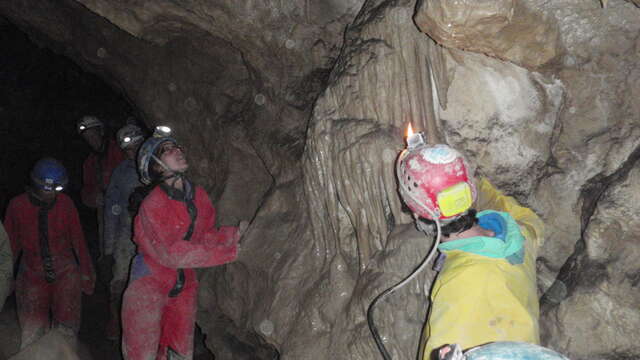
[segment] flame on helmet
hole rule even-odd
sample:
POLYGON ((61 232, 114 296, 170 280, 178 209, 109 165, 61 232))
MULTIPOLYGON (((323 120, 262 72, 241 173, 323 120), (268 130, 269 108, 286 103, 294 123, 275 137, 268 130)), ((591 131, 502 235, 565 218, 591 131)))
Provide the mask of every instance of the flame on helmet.
POLYGON ((407 129, 407 137, 409 137, 413 135, 414 133, 410 122, 407 129))

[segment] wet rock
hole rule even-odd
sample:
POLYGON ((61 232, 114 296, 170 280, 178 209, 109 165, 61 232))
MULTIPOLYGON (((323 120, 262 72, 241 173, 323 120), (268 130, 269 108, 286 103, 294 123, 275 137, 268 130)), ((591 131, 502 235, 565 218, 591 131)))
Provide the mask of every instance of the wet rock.
MULTIPOLYGON (((410 121, 416 130, 424 130, 434 142, 441 136, 434 114, 441 101, 446 102, 446 96, 438 98, 432 89, 432 83, 446 89, 448 77, 433 70, 443 68, 441 49, 416 29, 412 22, 413 1, 386 2, 369 0, 346 35, 347 41, 331 75, 328 88, 317 101, 311 121, 304 161, 305 171, 305 193, 308 199, 314 241, 318 243, 326 260, 322 285, 326 287, 311 294, 319 297, 327 293, 333 294, 313 302, 322 310, 312 317, 317 329, 316 337, 322 341, 314 350, 326 349, 328 357, 368 359, 380 356, 371 338, 366 319, 366 310, 374 297, 409 274, 428 252, 432 239, 416 231, 409 214, 404 212, 398 195, 395 174, 395 159, 404 145, 403 134, 410 121), (335 283, 331 280, 336 274, 333 267, 336 263, 344 266, 344 275, 335 278, 348 280, 335 283)), ((420 335, 428 302, 424 289, 433 273, 426 272, 380 305, 375 314, 375 320, 386 345, 395 358, 414 358, 417 354, 420 335)), ((303 358, 306 353, 299 351, 293 354, 303 358)))
POLYGON ((585 231, 584 237, 585 247, 578 260, 573 272, 572 294, 555 306, 543 307, 542 321, 544 325, 546 341, 553 347, 577 358, 637 358, 640 354, 636 330, 640 327, 640 315, 637 310, 640 305, 638 267, 637 260, 640 255, 640 246, 636 240, 640 225, 637 215, 640 210, 640 167, 635 165, 623 182, 613 185, 602 195, 585 231))
POLYGON ((78 349, 77 339, 73 336, 65 333, 56 329, 52 329, 45 335, 34 343, 23 349, 18 353, 10 357, 9 360, 91 360, 87 353, 80 357, 78 349))
POLYGON ((637 125, 636 104, 632 94, 637 92, 635 82, 640 68, 636 60, 637 47, 635 34, 640 30, 640 23, 636 22, 639 9, 632 5, 624 2, 613 3, 604 11, 595 3, 576 1, 548 4, 559 25, 562 42, 567 50, 563 65, 556 75, 566 89, 559 119, 551 139, 551 155, 545 170, 541 173, 531 202, 541 213, 547 226, 548 240, 540 253, 539 276, 544 280, 543 290, 550 285, 561 267, 574 251, 589 218, 585 213, 585 203, 599 193, 587 184, 598 184, 601 178, 610 176, 620 169, 640 143, 640 130, 637 125))
POLYGON ((527 2, 510 0, 490 1, 452 1, 421 1, 414 19, 418 27, 440 44, 447 47, 481 53, 518 64, 528 68, 535 68, 550 62, 560 52, 560 44, 558 40, 558 28, 540 10, 532 7, 533 1, 527 2))
POLYGON ((560 80, 552 76, 528 71, 521 67, 479 55, 467 53, 459 53, 456 58, 461 59, 458 63, 453 56, 447 57, 448 65, 453 69, 448 92, 447 109, 439 112, 440 121, 447 143, 465 152, 477 165, 477 170, 489 177, 502 189, 525 201, 536 185, 539 175, 547 165, 553 132, 559 117, 564 95, 564 87, 560 80))
POLYGON ((19 352, 20 348, 20 336, 21 332, 17 316, 15 309, 15 305, 7 303, 0 313, 0 359, 4 360, 19 352))
MULTIPOLYGON (((273 184, 274 180, 266 168, 264 163, 240 128, 229 130, 225 135, 230 146, 224 150, 227 154, 229 174, 225 182, 225 187, 219 200, 215 202, 216 208, 223 210, 218 212, 217 221, 219 225, 225 225, 236 226, 242 220, 252 220, 266 193, 273 184)), ((210 173, 204 169, 203 173, 210 173)))

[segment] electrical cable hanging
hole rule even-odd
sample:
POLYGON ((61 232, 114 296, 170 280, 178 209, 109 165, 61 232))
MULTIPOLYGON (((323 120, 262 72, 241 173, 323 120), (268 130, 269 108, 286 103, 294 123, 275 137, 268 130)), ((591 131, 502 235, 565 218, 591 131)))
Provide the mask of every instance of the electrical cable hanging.
MULTIPOLYGON (((380 336, 377 328, 373 319, 375 305, 381 300, 394 292, 403 286, 424 270, 424 269, 436 252, 441 239, 441 225, 438 217, 425 206, 425 208, 432 216, 436 225, 437 234, 436 239, 429 253, 417 268, 403 280, 379 294, 371 303, 367 311, 367 322, 373 337, 380 352, 384 360, 392 360, 380 336)), ((411 194, 406 192, 404 193, 420 204, 422 203, 411 194)), ((422 231, 426 233, 421 224, 419 227, 422 231)))

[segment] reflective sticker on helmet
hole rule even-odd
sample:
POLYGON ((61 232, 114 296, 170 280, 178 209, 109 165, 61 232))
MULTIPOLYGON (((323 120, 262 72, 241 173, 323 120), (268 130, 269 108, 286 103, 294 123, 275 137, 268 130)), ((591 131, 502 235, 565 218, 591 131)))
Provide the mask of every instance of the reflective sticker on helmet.
POLYGON ((467 182, 461 182, 438 193, 437 198, 438 204, 442 214, 447 217, 457 215, 462 213, 469 209, 472 205, 473 200, 471 188, 467 182))
POLYGON ((429 162, 437 164, 442 164, 449 163, 455 160, 459 155, 456 151, 451 148, 447 146, 437 145, 433 147, 427 147, 421 150, 421 155, 423 159, 429 162))

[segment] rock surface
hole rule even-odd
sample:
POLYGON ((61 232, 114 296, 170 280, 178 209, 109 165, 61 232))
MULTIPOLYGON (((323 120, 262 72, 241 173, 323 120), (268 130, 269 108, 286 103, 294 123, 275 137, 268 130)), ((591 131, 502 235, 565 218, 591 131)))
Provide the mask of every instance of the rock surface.
POLYGON ((559 51, 558 32, 556 24, 538 9, 532 7, 533 1, 526 2, 513 0, 485 1, 468 0, 458 1, 437 0, 437 1, 421 1, 414 18, 417 26, 440 44, 447 47, 481 53, 515 63, 528 68, 535 68, 552 61, 559 51))
MULTIPOLYGON (((538 261, 544 343, 574 359, 626 359, 640 357, 638 342, 637 256, 633 238, 636 232, 637 162, 640 150, 639 105, 640 85, 640 10, 629 1, 539 0, 515 1, 438 1, 386 0, 312 2, 160 2, 90 0, 0 2, 0 13, 30 33, 33 38, 105 78, 136 105, 147 124, 169 123, 189 149, 193 180, 206 186, 218 206, 221 223, 230 224, 249 217, 253 220, 237 263, 201 272, 199 323, 218 359, 318 359, 371 359, 379 356, 366 326, 366 308, 376 295, 408 274, 427 252, 432 240, 415 230, 398 197, 393 169, 407 123, 426 132, 430 142, 447 142, 462 149, 482 173, 508 193, 535 209, 547 223, 547 240, 538 261)), ((414 358, 428 305, 427 293, 434 274, 429 270, 378 308, 375 320, 394 358, 414 358)))
POLYGON ((37 341, 22 350, 18 353, 10 357, 9 360, 91 360, 91 358, 86 356, 81 358, 79 355, 77 341, 74 337, 64 333, 54 328, 37 341))
MULTIPOLYGON (((640 305, 640 297, 637 290, 640 283, 640 272, 637 262, 640 252, 637 235, 640 230, 640 221, 637 215, 640 210, 640 167, 633 163, 625 172, 624 179, 611 185, 601 196, 591 220, 585 230, 583 241, 580 245, 582 251, 575 256, 572 269, 566 271, 561 278, 568 286, 564 288, 567 293, 564 301, 548 296, 549 301, 544 308, 542 324, 546 327, 550 346, 572 355, 576 359, 615 359, 636 358, 640 352, 640 347, 635 336, 640 322, 640 315, 637 310, 640 305)), ((555 287, 560 289, 560 279, 555 287)))

